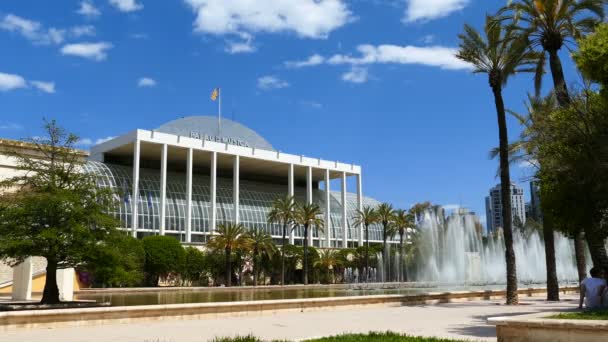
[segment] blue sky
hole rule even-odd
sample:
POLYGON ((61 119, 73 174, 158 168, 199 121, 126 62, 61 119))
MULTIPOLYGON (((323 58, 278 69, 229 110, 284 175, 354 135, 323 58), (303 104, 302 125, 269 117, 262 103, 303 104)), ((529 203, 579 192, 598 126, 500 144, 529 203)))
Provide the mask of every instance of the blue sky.
MULTIPOLYGON (((198 114, 215 115, 217 105, 209 100, 210 91, 219 85, 223 90, 223 114, 253 128, 282 151, 363 165, 364 194, 406 208, 415 202, 427 200, 449 206, 462 204, 484 216, 484 197, 496 181, 497 162, 488 159, 488 151, 497 144, 497 124, 492 96, 485 75, 472 75, 465 65, 453 57, 464 22, 480 28, 485 16, 505 4, 504 0, 183 0, 162 1, 142 0, 1 0, 0 11, 0 138, 21 138, 39 134, 42 117, 57 119, 62 125, 81 136, 83 149, 98 141, 138 128, 151 129, 176 118, 198 114)), ((507 107, 520 111, 526 94, 533 87, 530 74, 514 78, 505 91, 507 107)), ((567 55, 562 56, 569 83, 580 80, 567 55)), ((521 166, 512 165, 513 179, 520 182, 527 172, 521 166)), ((511 119, 510 136, 515 139, 520 128, 511 119)))

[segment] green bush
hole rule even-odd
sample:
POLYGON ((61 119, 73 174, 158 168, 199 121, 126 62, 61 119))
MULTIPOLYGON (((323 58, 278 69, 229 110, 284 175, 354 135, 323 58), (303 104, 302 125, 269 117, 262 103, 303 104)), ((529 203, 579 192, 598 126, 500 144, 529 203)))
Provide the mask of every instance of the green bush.
POLYGON ((589 79, 599 83, 605 86, 608 86, 608 24, 604 23, 596 28, 596 32, 578 41, 580 50, 572 55, 580 71, 589 79))
POLYGON ((183 270, 185 264, 186 252, 177 239, 169 236, 149 236, 142 239, 145 255, 145 260, 144 269, 147 286, 158 286, 158 281, 162 278, 166 278, 172 275, 180 274, 183 270))
POLYGON ((181 276, 183 281, 190 285, 200 285, 205 278, 206 273, 206 262, 204 253, 197 249, 193 247, 187 247, 185 250, 185 262, 181 276))
MULTIPOLYGON (((419 337, 411 336, 390 332, 379 333, 377 332, 372 332, 368 334, 348 334, 322 338, 316 339, 304 340, 308 342, 464 342, 464 341, 448 339, 419 337)), ((251 335, 248 336, 238 337, 233 337, 215 338, 212 342, 265 342, 265 340, 260 339, 251 335)))
POLYGON ((141 284, 144 277, 143 270, 145 255, 142 242, 139 240, 121 232, 117 232, 103 244, 103 246, 90 252, 87 259, 82 268, 86 271, 91 273, 94 287, 133 287, 141 284))

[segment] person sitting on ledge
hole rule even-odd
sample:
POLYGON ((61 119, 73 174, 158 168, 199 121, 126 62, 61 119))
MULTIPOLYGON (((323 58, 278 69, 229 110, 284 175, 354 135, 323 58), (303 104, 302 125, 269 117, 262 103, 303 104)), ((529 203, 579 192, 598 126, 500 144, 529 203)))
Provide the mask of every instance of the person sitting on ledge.
POLYGON ((602 298, 607 285, 607 283, 604 277, 604 270, 598 267, 592 267, 589 273, 591 277, 584 279, 581 283, 579 309, 582 309, 584 301, 586 309, 597 309, 603 307, 603 302, 602 298))

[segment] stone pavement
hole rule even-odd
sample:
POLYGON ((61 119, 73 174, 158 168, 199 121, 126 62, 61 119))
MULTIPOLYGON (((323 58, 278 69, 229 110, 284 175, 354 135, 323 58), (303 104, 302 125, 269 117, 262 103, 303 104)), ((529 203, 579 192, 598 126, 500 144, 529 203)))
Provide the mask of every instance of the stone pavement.
POLYGON ((406 333, 413 335, 432 336, 465 339, 476 341, 496 341, 495 327, 486 324, 486 318, 491 317, 563 310, 573 310, 577 307, 576 297, 571 295, 562 295, 562 302, 544 302, 541 297, 520 297, 521 305, 514 307, 504 305, 499 300, 465 302, 434 305, 339 308, 328 310, 297 312, 287 312, 254 316, 212 318, 200 320, 175 320, 142 322, 127 324, 5 331, 0 334, 0 342, 78 342, 82 341, 141 342, 205 342, 217 336, 228 336, 252 334, 262 338, 298 340, 339 334, 348 332, 391 331, 406 333))

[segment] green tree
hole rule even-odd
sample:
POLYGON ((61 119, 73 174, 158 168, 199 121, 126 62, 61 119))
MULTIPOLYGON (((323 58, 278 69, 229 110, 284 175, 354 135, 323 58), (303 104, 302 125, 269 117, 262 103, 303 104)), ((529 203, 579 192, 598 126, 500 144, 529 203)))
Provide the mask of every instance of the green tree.
POLYGON ((226 223, 218 225, 217 231, 217 235, 214 235, 208 244, 211 248, 219 250, 224 250, 225 256, 225 274, 226 278, 225 283, 227 287, 231 287, 232 269, 232 251, 245 250, 251 247, 251 241, 248 236, 246 228, 241 224, 226 223))
POLYGON ((304 228, 303 247, 304 256, 303 259, 303 279, 304 285, 308 285, 308 241, 309 229, 312 235, 312 230, 316 229, 318 232, 322 232, 324 227, 324 221, 322 218, 323 213, 320 207, 314 203, 308 203, 304 204, 296 204, 295 222, 304 228))
POLYGON ((578 41, 579 45, 579 50, 572 55, 579 69, 587 79, 594 81, 600 84, 604 87, 604 93, 608 83, 608 24, 604 23, 597 27, 596 32, 578 41))
POLYGON ((408 229, 414 229, 415 226, 414 221, 414 216, 410 213, 402 209, 399 209, 395 211, 394 225, 399 235, 399 248, 400 256, 402 260, 403 268, 403 279, 397 279, 400 281, 408 281, 407 270, 405 266, 406 258, 405 259, 406 252, 404 248, 404 238, 406 235, 408 229))
POLYGON ((378 221, 382 226, 382 238, 383 236, 382 253, 383 261, 386 271, 390 266, 390 256, 388 255, 387 242, 388 239, 393 237, 396 233, 394 224, 395 218, 395 211, 391 204, 385 203, 381 203, 376 209, 377 217, 378 221))
POLYGON ((101 287, 131 287, 140 285, 144 278, 143 270, 144 266, 145 254, 141 240, 135 238, 123 232, 117 232, 105 241, 101 242, 103 248, 92 249, 81 267, 92 274, 95 285, 101 287))
POLYGON ((158 286, 159 279, 166 279, 171 275, 177 275, 182 273, 185 261, 186 252, 178 240, 169 236, 149 236, 142 239, 145 255, 144 271, 146 278, 146 284, 149 286, 158 286))
POLYGON ((199 284, 203 278, 207 270, 206 266, 206 262, 204 253, 195 247, 190 246, 185 248, 185 261, 182 274, 183 281, 184 281, 191 285, 194 284, 199 284))
POLYGON ((285 255, 284 246, 286 246, 286 237, 288 230, 294 225, 296 206, 293 196, 287 196, 283 198, 276 199, 273 203, 271 209, 267 215, 267 221, 270 223, 278 224, 282 226, 282 235, 281 258, 281 285, 285 285, 285 255))
POLYGON ((322 272, 324 271, 327 278, 328 283, 335 283, 335 271, 340 263, 339 253, 337 250, 329 249, 324 249, 319 252, 319 257, 315 262, 313 266, 319 268, 322 272))
POLYGON ((368 273, 370 269, 369 256, 369 226, 378 222, 378 216, 376 211, 373 207, 369 206, 364 206, 361 211, 357 208, 354 225, 363 225, 365 232, 365 238, 366 242, 365 247, 365 269, 364 273, 366 276, 366 282, 368 279, 368 273))
POLYGON ((498 121, 499 133, 499 142, 501 193, 503 224, 503 231, 506 249, 507 287, 507 304, 518 304, 517 289, 517 278, 515 256, 513 245, 510 186, 509 157, 508 153, 509 149, 505 107, 502 92, 509 78, 519 72, 530 72, 534 70, 529 65, 534 65, 538 58, 537 54, 529 51, 526 42, 519 38, 517 32, 510 28, 505 28, 498 23, 495 17, 487 16, 484 31, 485 37, 467 23, 464 29, 464 33, 459 35, 460 45, 457 57, 471 64, 475 73, 484 73, 488 75, 488 80, 494 97, 498 121))
POLYGON ((276 253, 277 249, 276 245, 275 245, 271 235, 264 232, 260 229, 255 228, 248 231, 248 236, 250 240, 251 245, 250 246, 252 252, 253 268, 254 282, 254 286, 258 285, 258 280, 261 260, 260 259, 264 257, 271 259, 274 254, 276 253))
POLYGON ((53 121, 45 122, 44 127, 46 137, 26 140, 23 145, 32 152, 17 149, 8 153, 17 160, 17 167, 21 172, 17 176, 9 178, 0 183, 3 191, 0 195, 0 258, 13 266, 32 256, 41 256, 47 259, 46 278, 41 304, 54 304, 60 302, 56 276, 57 269, 76 267, 85 261, 88 255, 98 248, 103 248, 103 242, 113 235, 117 222, 106 214, 115 203, 112 190, 100 187, 96 176, 82 171, 85 161, 85 155, 73 147, 78 141, 78 137, 67 132, 53 121))

